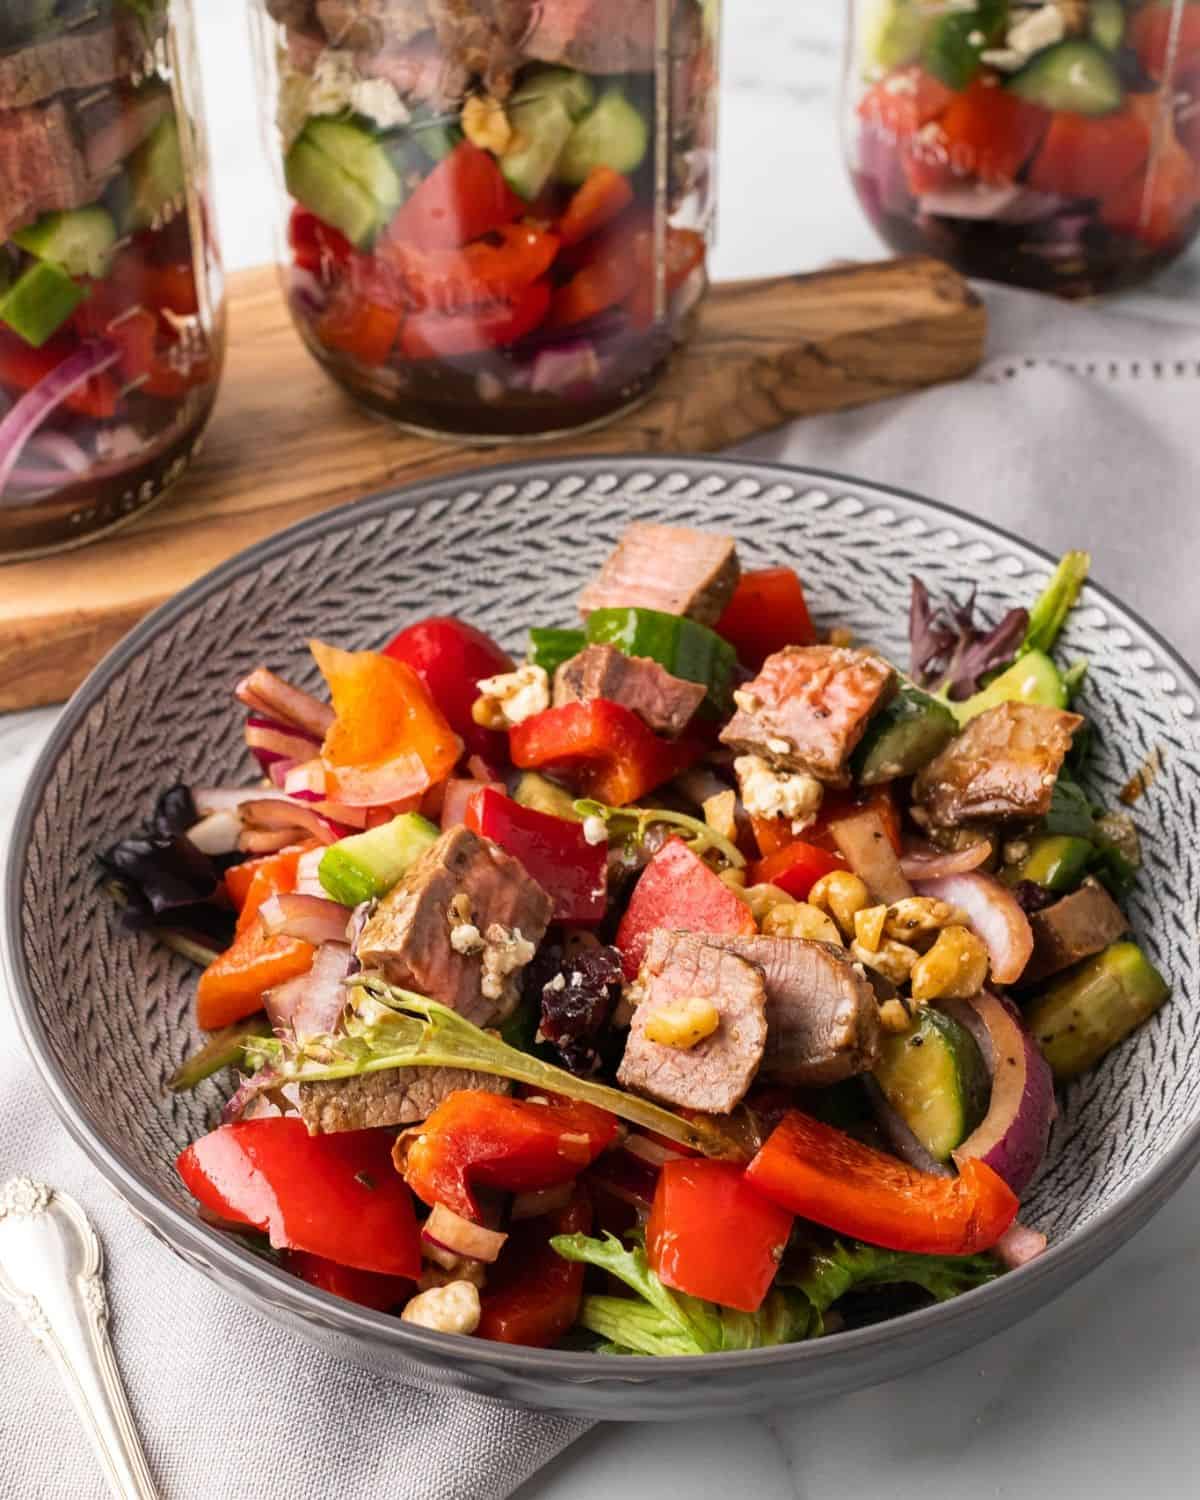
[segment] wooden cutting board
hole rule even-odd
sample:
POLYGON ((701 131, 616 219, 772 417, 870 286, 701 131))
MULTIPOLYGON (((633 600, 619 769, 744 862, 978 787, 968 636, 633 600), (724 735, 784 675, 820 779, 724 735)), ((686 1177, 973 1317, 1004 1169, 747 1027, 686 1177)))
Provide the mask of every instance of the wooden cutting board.
POLYGON ((0 710, 59 702, 142 615, 236 552, 304 518, 391 485, 508 460, 580 453, 716 451, 800 416, 851 407, 965 375, 980 362, 985 336, 985 310, 959 277, 936 260, 914 258, 715 287, 702 314, 698 331, 647 405, 602 431, 549 444, 477 448, 409 436, 361 412, 333 386, 303 348, 289 321, 273 269, 253 269, 230 277, 230 348, 222 390, 208 437, 196 464, 161 505, 126 528, 72 553, 0 567, 0 710))

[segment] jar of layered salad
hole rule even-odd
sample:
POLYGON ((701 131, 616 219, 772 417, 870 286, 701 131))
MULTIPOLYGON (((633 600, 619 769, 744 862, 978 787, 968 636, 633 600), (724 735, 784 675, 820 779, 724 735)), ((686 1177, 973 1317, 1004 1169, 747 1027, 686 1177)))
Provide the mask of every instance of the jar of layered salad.
POLYGON ((213 233, 189 0, 32 0, 0 12, 0 558, 15 558, 75 545, 134 516, 158 499, 188 464, 213 407, 223 354, 222 284, 213 233))
POLYGON ((850 169, 861 203, 889 245, 900 251, 932 251, 969 274, 1072 296, 1089 296, 1137 284, 1181 253, 1200 228, 1200 4, 1195 0, 1050 0, 1019 4, 1004 0, 852 0, 853 27, 845 121, 850 169))
POLYGON ((302 338, 331 376, 358 401, 412 429, 487 441, 575 432, 626 411, 649 391, 684 337, 706 288, 707 244, 713 216, 718 0, 256 0, 261 61, 284 197, 281 255, 288 303, 302 338))

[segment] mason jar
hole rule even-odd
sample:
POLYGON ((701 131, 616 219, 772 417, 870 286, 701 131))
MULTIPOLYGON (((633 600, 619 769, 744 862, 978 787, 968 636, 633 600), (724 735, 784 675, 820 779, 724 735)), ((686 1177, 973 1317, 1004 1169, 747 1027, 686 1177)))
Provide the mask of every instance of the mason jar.
POLYGON ((1186 249, 1200 226, 1200 4, 1195 0, 1047 0, 1029 5, 992 0, 852 0, 844 121, 848 163, 860 201, 885 241, 897 251, 931 251, 970 275, 1078 297, 1139 284, 1186 249))
POLYGON ((574 432, 611 419, 647 395, 687 332, 706 287, 707 246, 713 219, 718 0, 252 0, 268 136, 279 168, 281 265, 288 306, 305 344, 334 380, 361 403, 417 432, 487 441, 574 432))
POLYGON ((223 284, 214 237, 190 0, 38 0, 2 8, 0 36, 0 559, 71 547, 140 513, 160 498, 187 466, 211 413, 224 354, 223 284))

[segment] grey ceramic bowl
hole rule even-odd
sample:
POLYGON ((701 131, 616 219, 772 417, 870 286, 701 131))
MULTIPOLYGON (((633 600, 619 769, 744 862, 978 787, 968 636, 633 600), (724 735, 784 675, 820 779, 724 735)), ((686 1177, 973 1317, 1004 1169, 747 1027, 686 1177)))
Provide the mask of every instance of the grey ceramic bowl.
POLYGON ((935 593, 977 586, 989 611, 1029 602, 1044 581, 1050 560, 1012 538, 918 498, 831 475, 707 460, 639 460, 529 464, 431 484, 351 505, 259 545, 200 581, 133 630, 73 698, 37 765, 16 827, 6 892, 12 987, 25 1037, 64 1123, 103 1176, 179 1255, 244 1301, 335 1354, 413 1384, 453 1386, 571 1414, 630 1419, 741 1412, 867 1386, 947 1356, 1027 1315, 1096 1265, 1152 1215, 1200 1157, 1200 962, 1195 935, 1200 889, 1200 685, 1167 645, 1099 588, 1090 587, 1072 618, 1063 652, 1091 660, 1084 705, 1101 727, 1094 786, 1108 800, 1152 754, 1161 766, 1138 810, 1147 864, 1129 908, 1140 937, 1172 982, 1173 998, 1145 1028, 1065 1093, 1045 1172, 1027 1200, 1024 1217, 1050 1234, 1052 1249, 1034 1264, 945 1305, 809 1344, 688 1359, 640 1360, 513 1348, 427 1332, 331 1298, 276 1270, 198 1220, 172 1169, 177 1150, 212 1123, 222 1098, 216 1082, 185 1098, 167 1094, 164 1081, 195 1042, 190 1015, 194 970, 149 940, 122 932, 96 881, 94 854, 143 819, 157 790, 177 779, 203 784, 250 777, 230 687, 259 660, 315 686, 304 642, 315 633, 356 648, 377 644, 406 622, 430 613, 462 612, 520 651, 526 626, 571 620, 576 593, 632 518, 665 518, 735 532, 747 564, 794 563, 822 624, 842 621, 904 662, 909 574, 920 573, 935 593))

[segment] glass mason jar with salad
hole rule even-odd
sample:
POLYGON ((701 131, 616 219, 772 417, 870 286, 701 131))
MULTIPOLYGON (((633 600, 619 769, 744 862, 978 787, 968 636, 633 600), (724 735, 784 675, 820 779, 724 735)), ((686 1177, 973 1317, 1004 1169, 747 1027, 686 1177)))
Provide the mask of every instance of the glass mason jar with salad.
POLYGON ((334 379, 363 404, 413 429, 487 440, 574 431, 613 417, 648 393, 681 339, 706 288, 706 248, 712 220, 718 0, 256 0, 264 98, 275 101, 270 128, 282 156, 287 218, 283 265, 289 307, 307 346, 334 379))
POLYGON ((1181 253, 1200 228, 1200 3, 1190 0, 853 0, 846 117, 848 161, 861 203, 888 244, 900 251, 932 251, 969 274, 1072 296, 1094 295, 1139 283, 1181 253))
POLYGON ((221 275, 213 236, 190 3, 186 0, 31 0, 0 12, 0 559, 68 547, 125 520, 156 500, 187 465, 212 410, 222 360, 224 331, 221 275))

